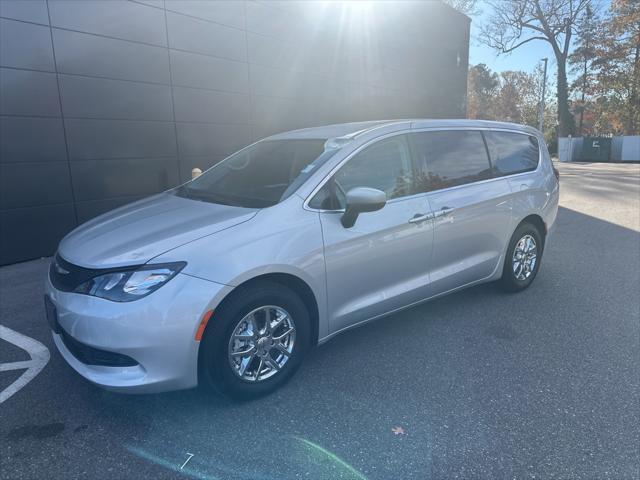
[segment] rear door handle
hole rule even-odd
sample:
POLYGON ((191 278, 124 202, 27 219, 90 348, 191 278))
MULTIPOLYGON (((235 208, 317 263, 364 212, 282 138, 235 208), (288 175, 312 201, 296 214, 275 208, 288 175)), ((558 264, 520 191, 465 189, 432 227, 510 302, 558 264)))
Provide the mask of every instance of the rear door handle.
POLYGON ((434 213, 434 217, 436 218, 448 215, 452 213, 455 209, 454 208, 446 207, 442 207, 441 210, 437 211, 434 213))
POLYGON ((434 218, 433 214, 429 213, 430 214, 417 214, 409 220, 409 223, 420 223, 434 218))

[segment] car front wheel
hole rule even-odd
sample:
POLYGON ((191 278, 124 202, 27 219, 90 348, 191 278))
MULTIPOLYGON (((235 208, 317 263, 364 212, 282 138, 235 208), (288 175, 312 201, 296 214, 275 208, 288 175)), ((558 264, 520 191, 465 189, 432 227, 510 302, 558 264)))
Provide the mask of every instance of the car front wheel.
POLYGON ((263 283, 247 287, 242 287, 223 303, 210 319, 201 344, 199 362, 201 383, 233 398, 248 399, 267 394, 283 385, 296 371, 309 346, 310 332, 310 320, 306 306, 295 292, 283 285, 272 283, 263 283))

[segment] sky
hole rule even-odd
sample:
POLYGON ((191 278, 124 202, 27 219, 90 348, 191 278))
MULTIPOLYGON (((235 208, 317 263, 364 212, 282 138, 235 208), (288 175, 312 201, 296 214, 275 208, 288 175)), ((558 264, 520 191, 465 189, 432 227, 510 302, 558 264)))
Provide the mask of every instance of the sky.
POLYGON ((540 63, 542 58, 546 57, 550 59, 548 69, 555 68, 555 62, 553 58, 553 53, 550 43, 540 40, 535 40, 520 47, 511 53, 498 55, 496 50, 482 44, 479 40, 480 25, 487 15, 484 11, 481 15, 472 17, 471 30, 471 36, 469 58, 470 65, 474 65, 483 63, 493 70, 499 72, 509 70, 520 70, 528 72, 533 72, 540 63))
MULTIPOLYGON (((490 10, 483 5, 483 1, 479 0, 477 5, 480 14, 472 16, 469 61, 470 65, 483 63, 496 72, 508 70, 520 70, 532 73, 540 63, 542 58, 547 57, 549 61, 548 68, 548 78, 552 79, 555 72, 556 66, 552 49, 548 42, 540 40, 535 40, 520 47, 510 54, 497 55, 495 50, 482 44, 479 40, 480 27, 490 14, 490 10)), ((610 5, 610 0, 597 0, 603 10, 610 5)))

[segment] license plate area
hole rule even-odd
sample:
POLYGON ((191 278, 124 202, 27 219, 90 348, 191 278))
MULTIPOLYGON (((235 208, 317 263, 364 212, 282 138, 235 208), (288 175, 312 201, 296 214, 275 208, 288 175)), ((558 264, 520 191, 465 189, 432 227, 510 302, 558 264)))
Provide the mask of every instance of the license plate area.
POLYGON ((58 322, 58 318, 57 311, 56 307, 52 301, 49 296, 45 295, 44 300, 46 317, 50 327, 55 333, 60 334, 61 332, 61 328, 58 322))

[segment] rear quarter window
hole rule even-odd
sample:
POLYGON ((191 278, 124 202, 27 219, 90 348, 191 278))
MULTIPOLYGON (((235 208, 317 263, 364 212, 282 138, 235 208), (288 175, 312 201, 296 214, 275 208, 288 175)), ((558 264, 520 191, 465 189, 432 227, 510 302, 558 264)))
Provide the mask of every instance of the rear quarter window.
POLYGON ((485 136, 490 149, 493 171, 493 176, 503 176, 532 171, 537 168, 539 161, 539 147, 537 139, 530 135, 506 132, 485 132, 485 136))

